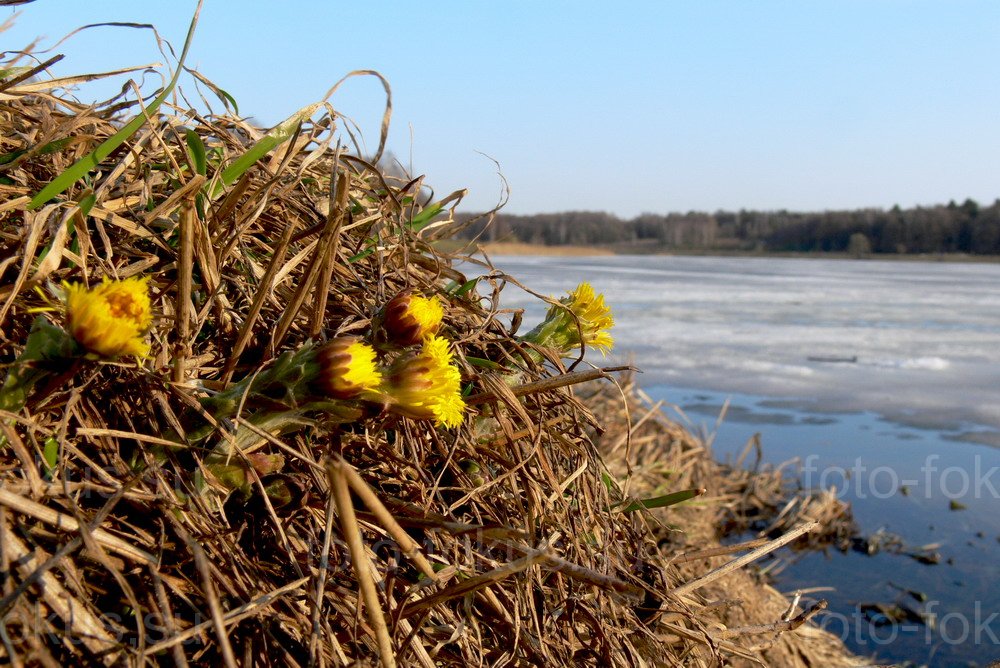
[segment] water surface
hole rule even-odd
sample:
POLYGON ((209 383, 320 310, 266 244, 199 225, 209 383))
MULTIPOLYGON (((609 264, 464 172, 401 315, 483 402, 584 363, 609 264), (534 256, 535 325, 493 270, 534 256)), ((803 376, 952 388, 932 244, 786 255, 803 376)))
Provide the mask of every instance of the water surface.
MULTIPOLYGON (((558 297, 585 279, 604 294, 616 317, 614 359, 587 356, 594 363, 632 361, 644 371, 638 380, 653 398, 667 400, 679 420, 712 435, 717 458, 734 457, 754 433, 762 434, 765 459, 774 464, 797 458, 795 473, 805 488, 836 488, 840 497, 850 502, 862 531, 898 533, 913 548, 928 547, 942 555, 940 565, 925 565, 905 555, 846 553, 781 554, 775 578, 783 592, 829 584, 830 613, 820 621, 858 653, 928 665, 984 665, 1000 655, 1000 482, 1000 371, 1000 265, 798 259, 615 256, 607 257, 498 257, 494 264, 536 291, 558 297), (903 604, 932 623, 872 624, 862 612, 867 603, 903 604), (716 419, 728 399, 727 416, 717 428, 716 419)), ((510 286, 502 292, 502 307, 524 307, 525 331, 542 317, 546 305, 510 286)))
MULTIPOLYGON (((588 279, 613 307, 618 356, 632 355, 644 373, 643 382, 770 396, 810 409, 874 412, 890 420, 949 432, 950 437, 1000 444, 1000 264, 799 259, 642 256, 574 257, 494 257, 494 263, 540 293, 557 296, 588 279)), ((540 317, 545 305, 512 286, 503 292, 503 306, 528 306, 528 316, 540 317)))

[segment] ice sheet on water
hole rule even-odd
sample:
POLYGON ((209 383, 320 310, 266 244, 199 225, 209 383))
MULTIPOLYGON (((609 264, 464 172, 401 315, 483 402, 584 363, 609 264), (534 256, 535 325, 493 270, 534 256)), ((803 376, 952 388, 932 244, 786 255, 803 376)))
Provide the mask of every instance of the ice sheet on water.
MULTIPOLYGON (((968 422, 1000 428, 1000 264, 645 256, 613 256, 594 258, 492 258, 498 266, 538 292, 558 297, 584 279, 605 295, 617 318, 614 333, 618 360, 632 356, 648 385, 659 382, 799 400, 818 410, 865 410, 922 427, 957 428, 968 422)), ((546 306, 512 286, 503 292, 503 307, 526 307, 525 327, 543 316, 546 306)))
POLYGON ((889 368, 916 369, 922 369, 938 371, 946 371, 951 365, 950 361, 940 357, 933 356, 929 357, 924 357, 900 359, 892 358, 879 358, 871 360, 871 364, 875 366, 889 368))

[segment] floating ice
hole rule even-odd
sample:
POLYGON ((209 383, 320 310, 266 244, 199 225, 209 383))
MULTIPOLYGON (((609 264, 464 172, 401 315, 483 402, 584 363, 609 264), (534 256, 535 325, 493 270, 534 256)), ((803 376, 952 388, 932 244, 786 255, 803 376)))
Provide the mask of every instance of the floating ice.
MULTIPOLYGON (((668 382, 675 385, 768 396, 802 402, 817 410, 870 410, 890 419, 927 427, 956 428, 967 422, 1000 429, 1000 264, 799 259, 644 256, 611 256, 584 258, 494 257, 495 264, 538 292, 559 296, 584 279, 604 293, 615 314, 615 352, 619 360, 631 360, 644 371, 642 383, 668 382)), ((503 307, 526 307, 525 326, 529 328, 544 313, 545 305, 511 285, 503 293, 503 307)))
POLYGON ((916 369, 922 369, 936 371, 943 371, 948 369, 952 365, 948 360, 940 357, 933 356, 931 357, 924 357, 900 359, 890 358, 880 358, 872 360, 871 364, 875 366, 887 368, 916 369))

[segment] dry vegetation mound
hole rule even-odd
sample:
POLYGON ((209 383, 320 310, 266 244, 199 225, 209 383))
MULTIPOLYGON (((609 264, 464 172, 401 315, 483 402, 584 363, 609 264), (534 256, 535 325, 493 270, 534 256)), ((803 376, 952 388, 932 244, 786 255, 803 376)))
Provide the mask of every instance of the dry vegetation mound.
POLYGON ((420 179, 393 179, 336 141, 346 124, 328 104, 313 105, 267 133, 230 114, 197 113, 167 89, 139 104, 126 95, 95 107, 80 105, 23 57, 0 66, 0 377, 33 380, 0 414, 0 495, 1 653, 15 665, 359 665, 713 665, 727 661, 826 666, 850 663, 837 642, 806 622, 822 605, 795 609, 778 593, 752 581, 742 564, 804 533, 796 523, 777 541, 721 548, 716 525, 761 479, 718 467, 701 443, 609 380, 576 392, 572 386, 607 374, 528 343, 513 332, 501 295, 512 278, 480 262, 484 278, 474 283, 431 243, 456 231, 451 211, 460 193, 436 201, 420 179), (467 407, 455 428, 372 401, 310 403, 290 389, 288 360, 315 345, 350 335, 377 345, 387 365, 407 354, 381 340, 386 303, 402 292, 437 298, 467 407), (31 331, 62 332, 66 323, 64 283, 93 286, 134 277, 146 279, 153 317, 147 357, 29 354, 31 331), (669 506, 662 493, 708 488, 702 502, 669 506), (253 392, 232 392, 241 382, 280 376, 283 380, 253 392), (757 550, 727 571, 733 552, 757 550), (219 396, 237 399, 224 411, 219 396))

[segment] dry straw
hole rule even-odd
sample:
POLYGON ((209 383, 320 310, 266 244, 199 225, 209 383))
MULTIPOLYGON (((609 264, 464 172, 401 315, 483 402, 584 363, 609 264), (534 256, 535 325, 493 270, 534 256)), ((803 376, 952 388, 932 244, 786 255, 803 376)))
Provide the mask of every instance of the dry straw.
MULTIPOLYGON (((267 132, 230 113, 195 112, 172 83, 140 105, 130 93, 93 107, 74 102, 31 56, 7 56, 0 77, 0 356, 5 374, 15 368, 38 314, 60 328, 59 287, 64 280, 96 286, 103 278, 147 277, 154 313, 147 358, 35 360, 29 368, 42 374, 20 404, 0 413, 0 558, 4 618, 0 652, 15 665, 522 665, 707 666, 727 660, 790 665, 848 665, 841 646, 806 621, 818 608, 787 617, 785 598, 754 583, 718 542, 717 522, 756 478, 720 469, 700 443, 650 408, 642 414, 634 390, 600 379, 580 396, 579 383, 608 376, 607 370, 565 372, 557 355, 531 355, 502 317, 504 288, 512 279, 488 266, 478 285, 434 245, 454 230, 451 214, 461 192, 438 200, 419 178, 391 178, 378 168, 390 106, 375 155, 339 147, 338 136, 354 142, 350 124, 325 102, 311 105, 267 132), (437 334, 449 339, 468 407, 456 429, 407 418, 370 401, 335 420, 327 409, 299 405, 295 394, 245 396, 222 412, 207 398, 245 379, 269 378, 282 353, 346 334, 374 340, 379 310, 403 291, 441 300, 445 316, 437 334), (703 488, 708 502, 657 508, 656 495, 703 488), (279 410, 282 420, 259 420, 279 410)), ((226 95, 198 74, 197 93, 226 95)), ((788 539, 753 543, 755 558, 788 539)), ((784 517, 793 537, 807 529, 784 517)))

